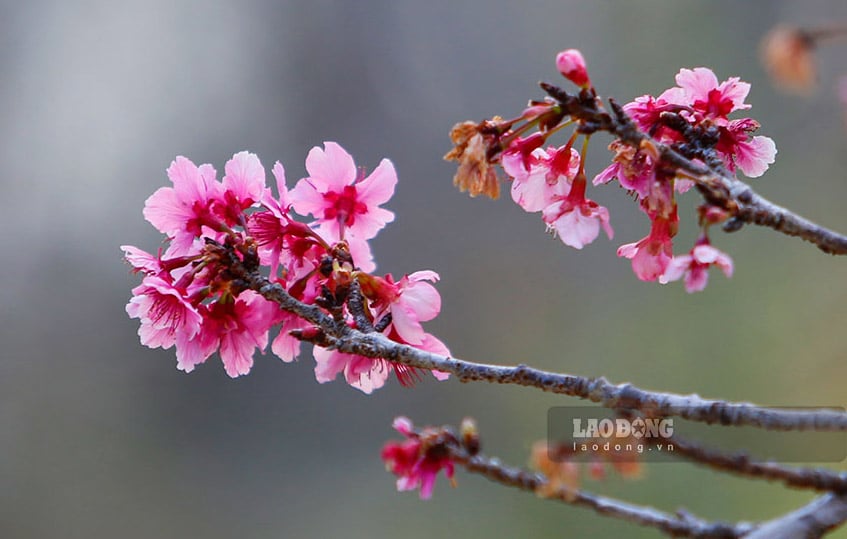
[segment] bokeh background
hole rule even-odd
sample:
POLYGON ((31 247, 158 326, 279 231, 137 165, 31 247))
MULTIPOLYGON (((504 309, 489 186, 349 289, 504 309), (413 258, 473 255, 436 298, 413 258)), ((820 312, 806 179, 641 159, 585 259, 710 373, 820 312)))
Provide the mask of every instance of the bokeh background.
MULTIPOLYGON (((308 353, 293 366, 262 355, 249 376, 229 380, 216 356, 189 376, 176 370, 173 352, 142 348, 123 308, 137 279, 122 261, 118 246, 127 242, 154 251, 161 238, 141 217, 144 199, 167 181, 164 171, 176 154, 221 168, 234 151, 256 151, 268 168, 279 158, 293 181, 305 174, 303 160, 310 147, 335 139, 370 169, 389 156, 401 178, 390 207, 398 217, 373 243, 381 270, 395 275, 426 268, 440 271, 443 312, 429 327, 460 357, 499 363, 522 363, 654 388, 777 405, 845 405, 845 263, 806 244, 758 228, 713 238, 738 264, 732 281, 715 274, 705 294, 687 295, 681 285, 642 284, 615 254, 616 246, 645 236, 647 221, 615 186, 592 192, 611 212, 616 235, 578 252, 547 236, 538 216, 526 214, 509 201, 472 200, 451 187, 454 166, 441 160, 456 121, 517 113, 528 99, 541 96, 536 80, 557 80, 554 53, 569 47, 582 48, 600 92, 625 100, 670 86, 679 67, 711 66, 721 78, 737 74, 752 83, 752 114, 779 146, 778 161, 754 186, 767 196, 836 229, 847 230, 844 116, 834 85, 847 66, 843 45, 820 50, 820 88, 805 99, 772 88, 758 62, 758 41, 773 24, 847 21, 847 4, 841 1, 530 2, 476 1, 93 1, 0 2, 0 253, 0 536, 18 538, 530 537, 655 537, 659 534, 550 502, 458 472, 458 490, 439 480, 433 500, 421 503, 415 494, 398 494, 378 455, 394 416, 405 413, 421 424, 457 423, 465 414, 478 418, 487 452, 523 465, 532 442, 545 436, 547 408, 578 403, 527 389, 427 380, 411 391, 394 382, 370 397, 342 383, 318 385, 308 353)), ((812 495, 720 475, 685 465, 655 464, 642 481, 587 482, 594 491, 670 510, 683 506, 706 519, 767 520, 807 501, 812 495)), ((693 240, 695 195, 683 203, 681 251, 693 240)), ((608 138, 596 137, 588 167, 600 171, 608 138)))

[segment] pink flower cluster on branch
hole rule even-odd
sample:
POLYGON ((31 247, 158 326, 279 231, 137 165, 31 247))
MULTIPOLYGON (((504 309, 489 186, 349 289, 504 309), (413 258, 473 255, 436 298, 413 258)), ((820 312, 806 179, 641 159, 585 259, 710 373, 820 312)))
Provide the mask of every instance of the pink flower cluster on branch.
MULTIPOLYGON (((159 188, 146 202, 143 216, 167 238, 167 248, 154 256, 133 246, 123 246, 127 262, 144 277, 127 306, 127 314, 140 320, 139 336, 144 346, 176 349, 177 368, 189 372, 218 351, 228 374, 233 377, 249 373, 256 350, 265 351, 272 327, 282 327, 271 343, 271 351, 286 363, 294 360, 300 353, 301 338, 320 329, 261 296, 230 270, 234 263, 252 272, 267 267, 270 280, 305 305, 317 306, 338 323, 367 332, 380 332, 395 342, 449 356, 449 349, 438 339, 424 330, 421 324, 434 318, 441 309, 441 297, 431 283, 439 279, 434 271, 420 271, 399 278, 373 275, 375 265, 368 241, 395 218, 393 213, 381 207, 393 194, 398 179, 391 161, 385 160, 367 177, 343 148, 332 141, 311 150, 306 160, 307 175, 289 191, 281 162, 272 167, 278 195, 266 186, 266 172, 257 156, 244 151, 236 154, 226 163, 224 176, 220 182, 212 165, 199 165, 178 156, 167 171, 173 186, 159 188), (297 216, 312 216, 310 221, 297 220, 297 216)), ((383 386, 392 371, 405 386, 421 376, 416 369, 384 360, 315 347, 316 379, 323 384, 343 374, 349 384, 367 393, 383 386)), ((433 372, 438 379, 446 379, 445 373, 433 372)))
MULTIPOLYGON (((709 243, 708 227, 726 221, 733 215, 724 208, 707 203, 700 208, 700 238, 688 254, 674 256, 673 241, 679 229, 677 198, 701 180, 689 170, 667 161, 658 148, 670 148, 695 165, 716 167, 730 175, 741 171, 749 177, 761 176, 774 161, 776 149, 771 138, 753 135, 760 125, 751 118, 730 119, 730 113, 751 108, 744 102, 751 86, 734 76, 720 83, 711 69, 682 69, 676 76, 677 85, 656 97, 645 95, 622 107, 622 114, 628 114, 633 127, 645 134, 637 147, 629 140, 615 139, 609 147, 614 153, 612 163, 592 179, 595 186, 616 181, 634 198, 651 223, 648 235, 641 240, 620 246, 618 256, 631 260, 633 271, 640 280, 667 283, 684 277, 687 292, 701 291, 707 283, 708 267, 717 266, 729 277, 734 269, 730 258, 709 243)), ((510 121, 498 117, 478 123, 464 122, 456 125, 450 134, 455 146, 444 158, 460 162, 454 182, 460 189, 495 197, 499 191, 494 168, 499 165, 511 183, 512 199, 527 212, 540 212, 547 228, 565 244, 580 250, 598 237, 601 228, 610 239, 614 238, 608 210, 586 196, 585 154, 591 134, 599 130, 614 132, 610 116, 601 117, 602 104, 591 83, 582 54, 572 48, 557 55, 557 66, 562 75, 580 88, 578 96, 571 96, 554 87, 543 85, 553 95, 542 101, 532 101, 522 114, 510 121), (574 132, 561 147, 549 143, 554 133, 573 125, 574 132), (558 96, 564 96, 576 107, 594 113, 582 116, 574 113, 558 96), (573 146, 580 135, 585 136, 580 152, 573 146)))

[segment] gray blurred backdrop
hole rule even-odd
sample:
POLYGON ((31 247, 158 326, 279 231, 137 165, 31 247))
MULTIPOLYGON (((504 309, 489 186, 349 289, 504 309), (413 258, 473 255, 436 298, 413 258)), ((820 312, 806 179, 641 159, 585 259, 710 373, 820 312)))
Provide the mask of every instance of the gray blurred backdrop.
MULTIPOLYGON (((780 148, 775 166, 754 184, 764 195, 842 231, 846 230, 845 131, 834 82, 847 68, 843 47, 821 50, 821 86, 813 97, 801 100, 772 89, 757 61, 758 40, 776 22, 816 23, 847 19, 844 1, 813 2, 411 1, 97 1, 5 2, 0 6, 0 176, 2 275, 0 303, 0 536, 13 538, 542 537, 657 537, 646 531, 458 473, 458 490, 440 479, 433 500, 421 503, 415 493, 398 494, 378 455, 395 415, 406 414, 419 423, 457 423, 465 414, 478 418, 487 451, 522 465, 533 441, 544 437, 547 407, 576 402, 520 388, 427 381, 410 391, 393 382, 369 398, 341 382, 316 384, 309 355, 293 366, 262 355, 249 376, 229 380, 216 356, 189 375, 176 371, 174 353, 142 347, 123 308, 137 280, 121 260, 120 243, 156 250, 161 238, 141 217, 144 199, 166 182, 165 169, 177 153, 217 167, 242 148, 256 152, 267 167, 280 158, 293 181, 305 174, 303 162, 309 147, 335 139, 370 169, 389 156, 401 177, 390 207, 398 217, 373 243, 381 271, 396 274, 432 268, 442 274, 443 314, 428 326, 460 357, 500 363, 523 363, 655 388, 778 405, 845 405, 845 260, 824 255, 807 244, 756 228, 713 238, 738 264, 732 281, 715 274, 706 293, 688 296, 680 285, 641 284, 614 250, 647 234, 647 221, 614 186, 592 192, 611 211, 616 237, 575 252, 545 234, 540 219, 505 201, 472 200, 452 188, 453 165, 440 160, 449 147, 447 132, 456 121, 517 113, 529 98, 541 96, 536 80, 558 80, 553 55, 565 47, 581 48, 600 92, 625 100, 669 87, 679 67, 712 66, 721 79, 737 74, 752 83, 751 112, 780 148)), ((588 482, 587 488, 671 511, 682 505, 706 519, 767 519, 808 501, 812 496, 679 465, 657 464, 639 481, 588 482)), ((683 205, 681 251, 693 240, 693 195, 683 205)), ((608 138, 596 137, 589 166, 594 173, 603 166, 608 138)))

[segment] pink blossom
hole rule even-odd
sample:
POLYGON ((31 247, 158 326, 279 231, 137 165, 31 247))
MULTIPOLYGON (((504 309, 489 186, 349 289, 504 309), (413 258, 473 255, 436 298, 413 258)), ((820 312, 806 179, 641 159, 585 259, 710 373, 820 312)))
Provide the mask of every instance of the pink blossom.
POLYGON ((367 296, 374 298, 373 306, 376 311, 376 319, 382 318, 387 312, 393 317, 389 328, 393 328, 400 339, 407 344, 418 345, 422 344, 425 333, 420 323, 434 319, 441 310, 441 296, 430 282, 438 282, 439 276, 435 271, 423 270, 405 276, 395 283, 389 273, 384 280, 377 277, 366 277, 365 292, 367 296))
POLYGON ((684 276, 685 289, 689 293, 701 291, 705 288, 708 282, 708 268, 713 265, 721 269, 728 279, 733 275, 733 264, 730 257, 711 245, 705 240, 697 244, 688 254, 675 257, 668 265, 664 273, 659 279, 662 284, 678 280, 684 276))
POLYGON ((580 160, 579 153, 572 148, 564 146, 560 148, 537 148, 525 156, 517 152, 506 152, 501 160, 504 171, 513 178, 511 192, 513 200, 527 212, 539 212, 554 201, 555 196, 566 196, 570 189, 570 183, 578 171, 580 160))
POLYGON ((721 153, 728 168, 734 171, 736 166, 748 177, 759 177, 768 169, 770 164, 774 163, 777 151, 774 141, 768 137, 762 136, 751 136, 759 127, 759 123, 752 119, 746 118, 730 122, 726 127, 721 129, 721 135, 716 149, 721 153))
POLYGON ((611 239, 614 234, 609 222, 609 214, 607 209, 584 197, 586 180, 583 174, 577 177, 569 194, 555 201, 543 210, 543 219, 549 229, 555 232, 563 243, 577 249, 581 249, 596 239, 602 226, 607 236, 611 239))
POLYGON ((592 242, 597 238, 601 225, 609 239, 613 239, 614 233, 609 221, 609 214, 607 209, 588 199, 582 199, 578 204, 574 204, 569 198, 565 198, 551 205, 544 210, 544 220, 548 225, 549 229, 553 230, 563 243, 577 249, 581 249, 592 242))
MULTIPOLYGON (((398 363, 393 363, 384 359, 368 357, 315 347, 313 353, 316 362, 315 373, 318 383, 324 383, 332 381, 342 372, 348 384, 368 394, 379 388, 383 387, 392 371, 403 386, 410 386, 421 379, 421 372, 417 369, 398 363)), ((430 334, 424 333, 420 338, 420 343, 414 347, 436 354, 450 356, 449 350, 443 342, 430 334)), ((438 381, 443 381, 449 378, 449 373, 432 370, 432 374, 438 381)), ((404 344, 412 344, 403 342, 399 337, 395 327, 394 331, 388 330, 388 335, 391 339, 404 344)))
POLYGON ((719 84, 716 76, 712 70, 704 67, 699 67, 692 69, 681 69, 676 76, 678 86, 665 91, 659 98, 671 103, 688 106, 705 117, 714 121, 719 125, 725 125, 729 114, 734 111, 751 108, 744 101, 750 90, 750 84, 742 81, 737 77, 732 77, 719 84))
POLYGON ((195 237, 201 236, 204 226, 215 230, 220 227, 220 217, 216 215, 214 206, 221 201, 222 187, 215 179, 216 174, 213 166, 205 164, 198 167, 187 158, 179 156, 172 163, 166 172, 173 183, 173 187, 162 187, 147 199, 143 212, 146 219, 161 232, 172 238, 172 246, 178 251, 189 248, 195 237))
POLYGON ((591 84, 587 71, 586 63, 580 51, 576 49, 569 49, 558 53, 556 61, 557 68, 563 76, 581 88, 588 88, 591 84))
POLYGON ((324 142, 325 150, 318 147, 313 148, 307 156, 306 165, 309 177, 300 180, 290 194, 293 207, 301 215, 309 214, 315 217, 321 235, 330 242, 339 241, 349 236, 365 240, 373 238, 385 225, 395 218, 391 211, 378 207, 392 197, 397 180, 395 169, 389 160, 384 159, 368 177, 358 174, 352 156, 335 142, 324 142))
POLYGON ((138 333, 142 344, 151 348, 161 347, 167 349, 175 344, 179 335, 190 340, 200 331, 202 317, 183 292, 164 279, 154 275, 147 275, 139 286, 132 290, 133 296, 125 308, 130 317, 140 319, 141 323, 138 333))
POLYGON ((374 359, 363 356, 344 353, 319 347, 314 347, 313 354, 316 361, 315 373, 318 383, 332 382, 338 374, 343 373, 348 384, 360 390, 366 394, 370 394, 384 385, 392 369, 388 361, 381 359, 374 359))
POLYGON ((658 218, 653 221, 650 234, 638 242, 623 245, 617 250, 617 255, 631 260, 634 273, 641 281, 654 281, 664 274, 672 258, 672 236, 670 232, 670 224, 666 219, 658 218))
POLYGON ((447 478, 453 481, 454 475, 454 463, 440 445, 443 441, 439 439, 439 433, 425 430, 420 434, 414 433, 411 421, 404 417, 397 417, 394 422, 393 427, 407 439, 400 441, 394 441, 386 443, 381 453, 381 457, 389 471, 398 476, 397 483, 397 491, 406 491, 420 488, 420 499, 429 499, 432 494, 438 473, 443 470, 447 478))
POLYGON ((278 307, 252 291, 248 290, 240 293, 234 301, 220 301, 209 304, 201 312, 203 319, 202 326, 197 337, 183 342, 177 340, 177 352, 178 368, 190 373, 196 365, 203 362, 218 349, 227 374, 233 378, 248 373, 253 365, 253 356, 257 347, 263 351, 268 341, 268 331, 271 326, 278 307))

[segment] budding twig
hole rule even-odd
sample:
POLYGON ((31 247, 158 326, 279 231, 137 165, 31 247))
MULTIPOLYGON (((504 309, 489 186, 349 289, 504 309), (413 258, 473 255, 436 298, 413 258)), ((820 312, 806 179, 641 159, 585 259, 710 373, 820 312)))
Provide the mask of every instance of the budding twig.
POLYGON ((612 517, 640 525, 655 528, 672 537, 715 538, 738 538, 754 529, 753 525, 745 523, 733 525, 722 523, 710 523, 683 512, 676 516, 652 508, 632 504, 611 498, 563 487, 547 490, 548 479, 542 474, 503 465, 498 460, 481 455, 471 456, 464 449, 450 446, 451 459, 469 472, 481 475, 492 481, 508 486, 535 493, 543 491, 546 497, 590 509, 601 515, 612 517))

